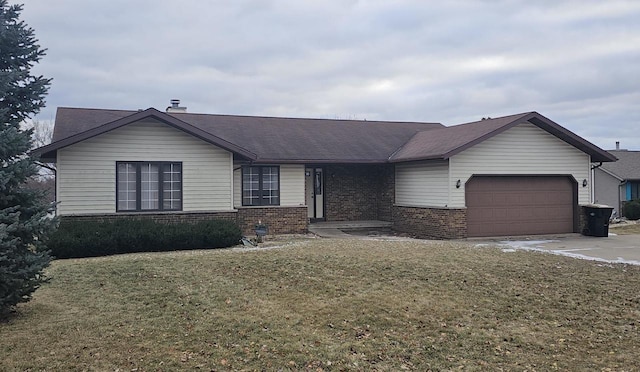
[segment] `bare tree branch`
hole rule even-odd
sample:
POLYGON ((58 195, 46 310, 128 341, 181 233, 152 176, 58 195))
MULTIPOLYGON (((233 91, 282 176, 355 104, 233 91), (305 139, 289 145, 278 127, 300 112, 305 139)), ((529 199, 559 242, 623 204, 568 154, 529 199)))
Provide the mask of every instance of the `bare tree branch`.
POLYGON ((33 130, 32 138, 33 144, 33 148, 41 147, 47 145, 51 143, 53 134, 54 124, 52 120, 42 120, 35 118, 33 119, 27 120, 23 123, 25 128, 33 130))

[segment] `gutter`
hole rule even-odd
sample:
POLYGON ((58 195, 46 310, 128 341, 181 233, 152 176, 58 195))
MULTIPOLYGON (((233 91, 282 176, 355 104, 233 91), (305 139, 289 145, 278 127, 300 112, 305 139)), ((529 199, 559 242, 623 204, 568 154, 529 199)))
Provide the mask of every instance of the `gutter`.
POLYGON ((47 165, 47 163, 45 163, 38 161, 34 161, 35 164, 41 167, 52 171, 54 174, 57 173, 57 169, 51 166, 47 165))

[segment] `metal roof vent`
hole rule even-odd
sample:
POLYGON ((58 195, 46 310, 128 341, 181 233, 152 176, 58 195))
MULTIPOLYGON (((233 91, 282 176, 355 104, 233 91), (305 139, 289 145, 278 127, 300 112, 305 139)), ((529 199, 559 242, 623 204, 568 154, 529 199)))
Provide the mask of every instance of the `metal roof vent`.
POLYGON ((186 107, 181 107, 180 104, 180 100, 178 99, 172 99, 170 100, 171 106, 166 107, 166 112, 169 113, 184 113, 188 112, 186 107))

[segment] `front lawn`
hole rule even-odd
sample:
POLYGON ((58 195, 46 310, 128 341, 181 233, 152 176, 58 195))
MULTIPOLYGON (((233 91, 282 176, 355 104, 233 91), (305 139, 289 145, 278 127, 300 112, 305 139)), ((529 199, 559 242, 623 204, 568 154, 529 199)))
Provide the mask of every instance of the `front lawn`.
POLYGON ((640 234, 640 223, 637 223, 633 224, 611 224, 609 227, 609 232, 621 235, 636 234, 640 234))
POLYGON ((130 255, 54 261, 50 269, 51 282, 36 292, 33 302, 19 306, 19 314, 0 326, 0 370, 279 370, 438 370, 447 369, 484 370, 636 370, 640 368, 640 267, 605 264, 531 252, 504 253, 498 248, 476 248, 470 243, 401 241, 301 240, 277 249, 192 251, 130 255))

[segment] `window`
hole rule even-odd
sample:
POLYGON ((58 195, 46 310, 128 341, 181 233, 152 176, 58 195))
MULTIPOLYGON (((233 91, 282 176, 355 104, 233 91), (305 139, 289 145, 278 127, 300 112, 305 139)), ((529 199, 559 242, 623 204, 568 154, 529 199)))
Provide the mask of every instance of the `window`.
POLYGON ((165 162, 116 162, 117 173, 117 211, 176 211, 182 209, 182 164, 175 162, 171 163, 165 162))
POLYGON ((247 166, 242 168, 242 205, 247 206, 274 205, 280 205, 279 176, 279 166, 247 166))

